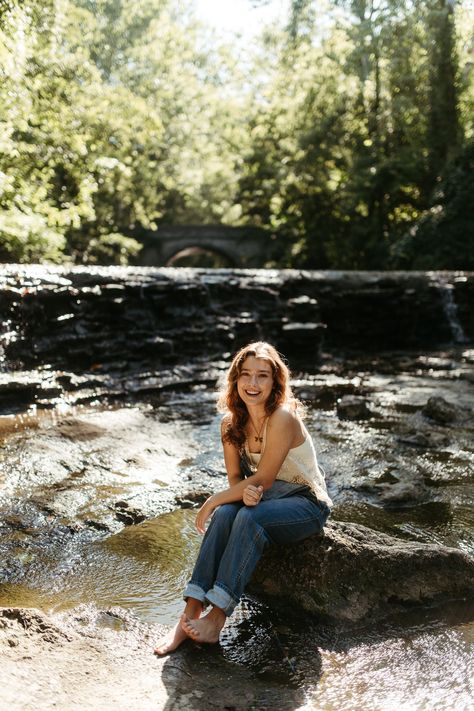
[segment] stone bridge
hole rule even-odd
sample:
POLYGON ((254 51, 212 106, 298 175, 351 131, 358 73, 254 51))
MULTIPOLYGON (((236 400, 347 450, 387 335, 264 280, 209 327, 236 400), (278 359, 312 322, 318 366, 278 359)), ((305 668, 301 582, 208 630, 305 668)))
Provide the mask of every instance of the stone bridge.
POLYGON ((210 266, 252 268, 265 267, 269 261, 278 259, 278 248, 276 236, 257 227, 233 227, 221 225, 200 225, 196 226, 161 226, 157 231, 143 230, 132 236, 144 245, 138 259, 139 266, 173 266, 183 257, 206 257, 215 264, 195 264, 199 266, 210 266))

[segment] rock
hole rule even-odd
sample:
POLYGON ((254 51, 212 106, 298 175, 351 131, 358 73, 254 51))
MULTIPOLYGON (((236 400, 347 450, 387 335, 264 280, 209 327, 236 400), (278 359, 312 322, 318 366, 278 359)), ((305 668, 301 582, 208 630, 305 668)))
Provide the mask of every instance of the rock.
POLYGON ((119 501, 114 504, 113 508, 115 512, 115 518, 126 525, 134 525, 145 521, 147 517, 143 512, 135 507, 131 507, 127 501, 119 501))
POLYGON ((105 523, 91 519, 86 519, 84 522, 85 525, 95 530, 102 532, 110 532, 110 527, 105 523))
POLYGON ((317 300, 306 295, 301 295, 301 296, 289 299, 287 303, 287 307, 292 320, 299 322, 311 322, 319 319, 319 309, 317 300))
POLYGON ((379 499, 385 506, 400 506, 418 504, 422 501, 426 500, 429 496, 429 490, 423 481, 409 481, 405 482, 398 482, 381 488, 379 499))
POLYGON ((194 508, 199 506, 205 502, 207 498, 211 495, 209 491, 196 490, 194 491, 187 491, 184 495, 180 495, 176 496, 176 503, 182 508, 194 508))
POLYGON ((330 374, 323 377, 321 375, 313 382, 306 380, 297 380, 293 382, 293 389, 298 398, 303 401, 310 402, 314 405, 322 407, 333 407, 338 399, 346 395, 353 395, 360 392, 361 384, 361 378, 356 377, 351 379, 343 378, 330 374))
POLYGON ((448 446, 450 442, 448 438, 435 432, 412 432, 414 433, 401 434, 396 437, 397 441, 410 446, 424 448, 434 448, 442 446, 448 446))
POLYGON ((291 357, 294 362, 305 363, 309 365, 313 365, 315 358, 318 360, 323 337, 326 327, 325 323, 303 322, 293 322, 283 323, 281 331, 281 348, 291 357))
POLYGON ((422 543, 404 541, 357 524, 338 522, 328 522, 323 533, 292 546, 268 547, 258 565, 250 586, 250 592, 275 598, 337 622, 355 622, 379 619, 399 610, 409 607, 444 603, 455 599, 474 598, 474 558, 457 549, 422 543))
POLYGON ((422 410, 422 414, 439 424, 445 425, 454 421, 458 418, 458 413, 457 408, 443 398, 441 397, 430 397, 426 404, 422 410))
MULTIPOLYGON (((0 608, 0 649, 2 657, 2 688, 0 705, 2 709, 49 711, 56 709, 99 711, 129 711, 132 707, 144 711, 247 711, 251 709, 289 711, 303 707, 306 692, 284 676, 285 668, 281 663, 277 668, 278 673, 262 675, 261 663, 257 656, 263 645, 261 628, 250 638, 246 632, 247 641, 259 663, 258 673, 215 645, 206 650, 187 642, 170 657, 159 658, 151 652, 165 630, 161 625, 143 623, 122 608, 99 610, 89 605, 54 615, 33 609, 0 608)), ((274 643, 274 634, 268 643, 274 643)))
MULTIPOLYGON (((261 338, 272 341, 290 360, 313 366, 318 356, 323 335, 325 348, 331 351, 350 348, 373 352, 395 348, 435 346, 448 343, 453 338, 451 325, 440 298, 439 285, 430 274, 407 272, 302 272, 295 270, 174 270, 134 268, 44 267, 10 265, 0 275, 0 319, 9 325, 7 334, 0 334, 0 344, 8 368, 46 365, 51 368, 78 372, 96 368, 113 369, 122 360, 137 367, 145 359, 156 365, 187 362, 191 359, 235 350, 248 341, 261 338)), ((453 283, 452 295, 458 307, 458 316, 468 341, 473 338, 472 302, 474 287, 474 275, 453 273, 442 278, 453 283)))
POLYGON ((367 401, 361 396, 355 396, 347 395, 337 400, 337 403, 336 407, 339 418, 344 419, 356 420, 369 418, 371 416, 371 412, 367 405, 367 401))
POLYGON ((35 372, 20 372, 13 375, 10 373, 0 373, 0 412, 4 411, 8 412, 12 409, 26 407, 34 404, 38 404, 43 400, 49 400, 56 398, 62 394, 62 388, 52 381, 50 374, 43 376, 35 372))

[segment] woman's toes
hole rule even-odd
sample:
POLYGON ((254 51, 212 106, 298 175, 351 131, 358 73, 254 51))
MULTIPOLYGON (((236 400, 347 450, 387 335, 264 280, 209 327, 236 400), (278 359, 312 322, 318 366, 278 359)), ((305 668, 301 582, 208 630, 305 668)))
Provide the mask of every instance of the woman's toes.
POLYGON ((199 634, 190 621, 187 621, 183 626, 183 628, 185 632, 189 637, 195 641, 199 641, 199 634))

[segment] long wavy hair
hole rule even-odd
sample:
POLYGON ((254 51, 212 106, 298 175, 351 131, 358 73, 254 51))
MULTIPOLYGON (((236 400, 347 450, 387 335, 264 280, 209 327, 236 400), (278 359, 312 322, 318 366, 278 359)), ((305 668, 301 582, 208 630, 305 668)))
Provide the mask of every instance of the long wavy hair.
POLYGON ((270 416, 278 407, 284 404, 289 404, 293 409, 301 411, 300 403, 295 398, 290 387, 290 372, 282 357, 274 347, 265 341, 258 341, 249 344, 238 351, 234 357, 226 375, 225 383, 220 392, 217 404, 218 410, 228 416, 223 433, 223 441, 233 444, 241 451, 246 439, 245 428, 248 422, 249 414, 246 406, 238 393, 237 384, 244 363, 248 356, 252 356, 267 361, 271 366, 273 378, 273 384, 271 393, 265 404, 266 415, 270 416))

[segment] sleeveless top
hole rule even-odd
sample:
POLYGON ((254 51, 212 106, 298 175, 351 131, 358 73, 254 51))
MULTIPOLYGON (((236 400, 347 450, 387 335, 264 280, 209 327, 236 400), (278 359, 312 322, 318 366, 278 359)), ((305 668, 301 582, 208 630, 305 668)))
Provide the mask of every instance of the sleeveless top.
MULTIPOLYGON (((327 492, 324 474, 318 465, 316 453, 312 439, 305 426, 301 423, 305 438, 304 442, 300 445, 290 449, 276 477, 277 480, 300 486, 307 486, 316 498, 331 507, 332 501, 327 492)), ((266 444, 267 419, 264 427, 261 453, 250 453, 247 440, 245 442, 245 454, 252 471, 256 471, 266 444)))

